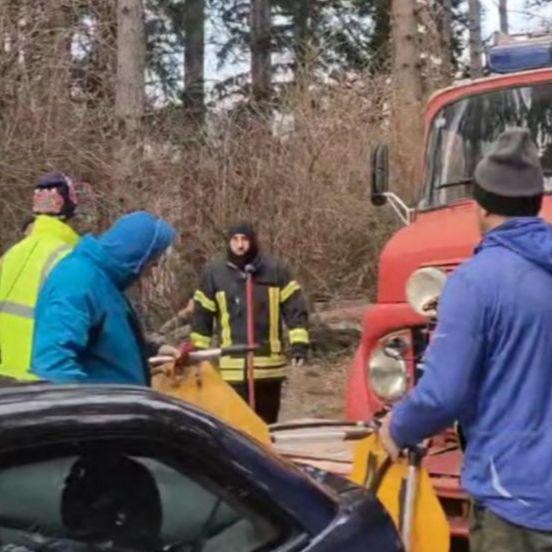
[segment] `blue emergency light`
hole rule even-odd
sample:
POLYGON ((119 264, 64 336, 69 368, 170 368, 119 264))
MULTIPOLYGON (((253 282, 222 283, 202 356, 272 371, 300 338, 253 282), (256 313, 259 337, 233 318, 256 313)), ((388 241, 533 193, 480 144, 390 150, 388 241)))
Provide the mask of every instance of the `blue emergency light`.
POLYGON ((548 41, 521 43, 517 44, 513 43, 491 47, 488 51, 487 55, 488 65, 491 72, 496 73, 508 73, 543 68, 552 66, 552 40, 548 41))

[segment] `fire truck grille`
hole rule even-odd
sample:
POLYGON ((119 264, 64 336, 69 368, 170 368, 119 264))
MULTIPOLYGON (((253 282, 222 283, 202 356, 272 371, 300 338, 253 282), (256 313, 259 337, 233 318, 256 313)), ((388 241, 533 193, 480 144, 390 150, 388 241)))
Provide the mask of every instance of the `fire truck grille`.
POLYGON ((432 328, 429 325, 412 328, 412 344, 413 350, 414 372, 414 383, 417 383, 423 375, 423 359, 427 346, 428 346, 432 328))

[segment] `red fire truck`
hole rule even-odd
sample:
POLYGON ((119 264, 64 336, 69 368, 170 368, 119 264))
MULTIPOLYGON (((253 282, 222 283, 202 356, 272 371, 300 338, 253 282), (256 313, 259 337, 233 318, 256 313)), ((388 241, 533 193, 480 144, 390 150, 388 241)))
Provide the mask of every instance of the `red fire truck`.
MULTIPOLYGON (((383 143, 373 151, 372 201, 376 205, 390 204, 402 219, 404 226, 387 243, 380 257, 376 303, 365 313, 361 340, 349 376, 347 394, 347 417, 353 420, 370 418, 386 404, 398 400, 423 374, 422 359, 430 338, 436 312, 436 301, 448 274, 471 254, 479 238, 471 195, 472 177, 476 165, 502 131, 512 126, 528 127, 539 149, 545 173, 547 190, 552 191, 552 37, 548 35, 501 37, 487 53, 488 75, 480 79, 463 81, 435 93, 429 100, 425 113, 425 146, 423 179, 417 204, 411 209, 388 187, 388 149, 383 143)), ((459 486, 461 455, 455 431, 451 428, 435 438, 425 461, 450 522, 452 536, 463 538, 467 535, 468 498, 459 486)), ((552 221, 552 199, 549 195, 544 201, 543 216, 552 221)))

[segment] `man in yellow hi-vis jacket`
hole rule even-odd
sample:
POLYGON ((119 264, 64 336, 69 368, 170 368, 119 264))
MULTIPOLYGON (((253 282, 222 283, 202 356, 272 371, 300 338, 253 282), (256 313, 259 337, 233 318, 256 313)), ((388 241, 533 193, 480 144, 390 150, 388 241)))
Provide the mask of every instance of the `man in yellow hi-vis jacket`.
MULTIPOLYGON (((191 339, 196 348, 206 348, 210 346, 215 323, 217 328, 220 345, 224 347, 234 344, 244 344, 248 342, 246 281, 248 273, 252 274, 253 288, 253 301, 254 341, 259 347, 254 354, 255 404, 257 413, 268 423, 276 422, 279 410, 282 384, 285 374, 284 367, 286 363, 282 338, 284 322, 287 327, 293 365, 301 365, 307 358, 309 343, 307 306, 298 282, 292 278, 287 268, 267 254, 260 254, 255 233, 250 224, 243 223, 230 227, 228 234, 228 250, 225 258, 218 259, 208 264, 202 276, 200 285, 194 295, 194 310, 191 339)), ((220 361, 220 367, 223 378, 247 401, 246 360, 242 357, 224 356, 220 361)))
POLYGON ((50 271, 77 243, 78 235, 66 222, 74 216, 77 201, 74 186, 70 178, 63 173, 54 172, 41 175, 34 190, 33 204, 34 223, 25 238, 10 248, 0 260, 0 375, 25 380, 36 379, 29 371, 34 327, 34 310, 40 288, 50 271))

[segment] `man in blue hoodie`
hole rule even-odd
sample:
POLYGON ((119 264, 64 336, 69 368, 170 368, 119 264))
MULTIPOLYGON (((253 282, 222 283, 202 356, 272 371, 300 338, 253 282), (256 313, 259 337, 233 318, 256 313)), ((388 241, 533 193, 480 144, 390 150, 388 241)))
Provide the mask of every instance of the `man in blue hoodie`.
POLYGON ((139 321, 124 292, 134 282, 157 260, 173 241, 175 233, 170 225, 146 212, 134 212, 118 219, 111 228, 97 238, 90 236, 84 237, 73 251, 54 268, 39 294, 35 316, 35 330, 31 365, 33 373, 40 378, 57 383, 114 383, 148 385, 150 380, 144 339, 139 321))
POLYGON ((515 128, 501 134, 490 153, 480 161, 475 171, 474 196, 477 203, 477 215, 483 238, 473 257, 458 268, 449 279, 440 299, 438 323, 424 360, 425 373, 418 385, 397 405, 384 421, 380 434, 384 445, 393 457, 399 450, 417 443, 459 420, 467 441, 461 482, 474 500, 470 539, 471 552, 552 550, 552 227, 537 217, 542 203, 544 180, 537 149, 526 130, 515 128))

